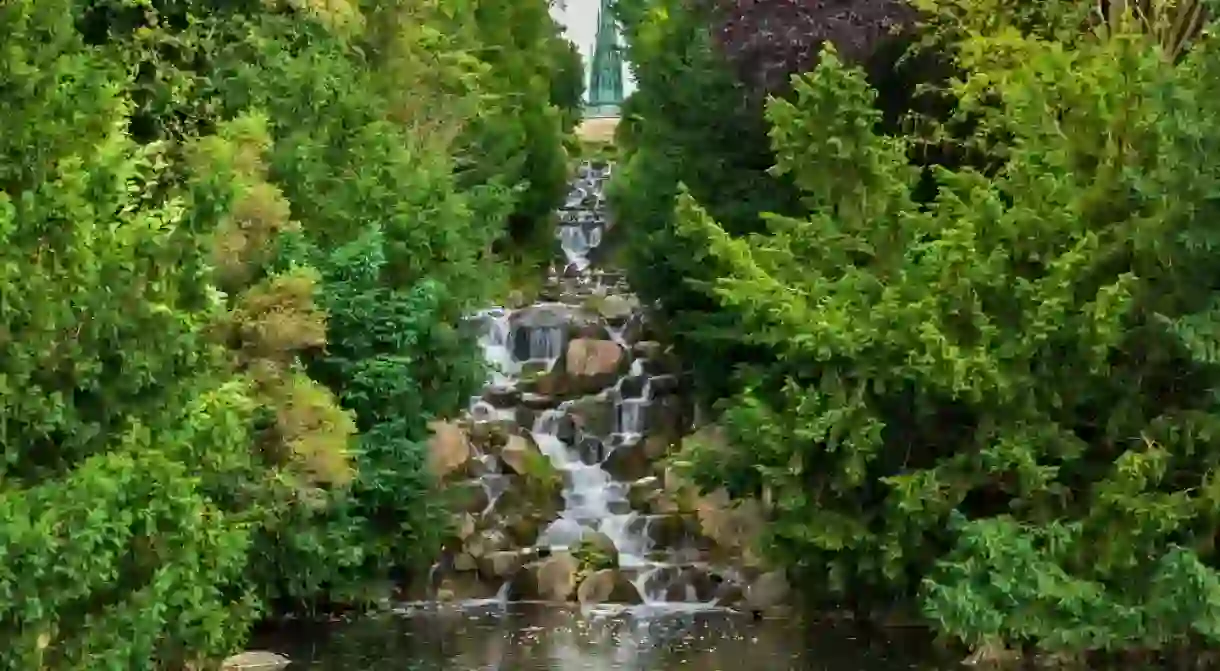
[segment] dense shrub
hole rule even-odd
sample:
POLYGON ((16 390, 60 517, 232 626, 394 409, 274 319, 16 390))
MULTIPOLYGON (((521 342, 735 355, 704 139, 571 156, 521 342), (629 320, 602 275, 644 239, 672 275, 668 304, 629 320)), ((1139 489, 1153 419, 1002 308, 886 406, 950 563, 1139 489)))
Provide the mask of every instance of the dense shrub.
POLYGON ((776 172, 799 186, 808 215, 761 214, 765 232, 735 236, 691 190, 679 196, 675 224, 689 250, 721 274, 712 290, 720 310, 741 324, 741 339, 774 354, 768 365, 739 366, 742 391, 724 405, 723 423, 738 449, 693 448, 689 455, 706 483, 730 482, 740 494, 770 489, 776 504, 770 547, 821 597, 862 601, 919 599, 925 615, 942 631, 973 645, 1016 642, 1054 651, 1156 649, 1217 640, 1220 609, 1214 542, 1218 523, 1214 481, 1220 456, 1215 328, 1217 184, 1217 46, 1208 38, 1177 67, 1145 36, 1113 23, 1104 38, 1076 32, 1067 42, 1013 31, 1014 22, 993 21, 957 45, 966 76, 954 91, 960 112, 978 116, 977 133, 999 138, 997 170, 934 167, 935 197, 920 198, 924 167, 910 162, 914 137, 882 134, 875 93, 860 70, 826 56, 813 73, 795 80, 792 99, 770 101, 767 111, 776 172))
POLYGON ((0 443, 8 456, 0 472, 0 658, 3 668, 174 668, 224 654, 239 644, 251 619, 268 606, 346 605, 379 596, 432 559, 447 525, 425 462, 429 420, 458 414, 484 375, 476 346, 454 326, 505 277, 491 251, 517 220, 535 232, 547 226, 564 178, 563 134, 575 122, 572 71, 580 65, 545 13, 545 2, 267 2, 263 0, 20 2, 0 6, 0 105, 7 117, 0 139, 0 331, 0 443))
POLYGON ((225 652, 239 642, 255 606, 242 587, 251 518, 237 495, 259 475, 248 428, 251 404, 243 384, 227 376, 228 367, 204 329, 224 309, 211 295, 207 235, 219 223, 213 213, 184 211, 184 194, 164 181, 164 157, 128 138, 122 72, 85 46, 73 27, 69 2, 18 0, 0 6, 0 76, 6 124, 0 138, 0 441, 5 455, 0 476, 0 666, 9 669, 144 668, 152 663, 178 665, 225 652))
MULTIPOLYGON (((627 41, 626 57, 635 73, 638 88, 624 104, 619 151, 624 155, 609 193, 616 217, 630 226, 625 258, 635 289, 648 300, 659 300, 663 324, 688 361, 718 361, 727 356, 738 360, 767 355, 745 345, 734 318, 719 311, 702 283, 713 279, 716 273, 701 261, 696 250, 674 233, 672 204, 680 181, 734 234, 759 230, 758 211, 800 212, 796 189, 766 173, 775 160, 766 139, 766 126, 755 96, 739 82, 715 45, 710 12, 682 0, 618 0, 615 6, 627 41)), ((704 391, 716 396, 726 382, 723 369, 698 369, 704 391)))

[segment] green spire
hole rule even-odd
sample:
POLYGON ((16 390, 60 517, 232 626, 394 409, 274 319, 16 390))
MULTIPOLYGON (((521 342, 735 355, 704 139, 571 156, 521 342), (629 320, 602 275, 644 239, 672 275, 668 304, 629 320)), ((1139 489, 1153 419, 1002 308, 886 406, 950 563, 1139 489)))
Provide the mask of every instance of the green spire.
POLYGON ((623 70, 621 53, 618 46, 618 31, 611 7, 612 0, 600 0, 598 26, 591 67, 587 113, 590 116, 617 115, 624 98, 622 75, 623 70))

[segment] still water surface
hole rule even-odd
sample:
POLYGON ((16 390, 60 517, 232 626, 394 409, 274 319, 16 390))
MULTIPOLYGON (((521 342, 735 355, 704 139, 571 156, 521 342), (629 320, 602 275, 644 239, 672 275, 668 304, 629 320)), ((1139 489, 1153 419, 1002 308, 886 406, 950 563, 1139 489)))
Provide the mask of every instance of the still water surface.
POLYGON ((907 641, 864 636, 852 625, 805 625, 794 618, 757 620, 727 611, 609 611, 581 613, 579 609, 523 604, 460 609, 428 606, 326 625, 313 625, 280 632, 269 646, 293 658, 293 668, 320 671, 608 671, 872 671, 953 668, 952 664, 931 664, 916 636, 907 641))

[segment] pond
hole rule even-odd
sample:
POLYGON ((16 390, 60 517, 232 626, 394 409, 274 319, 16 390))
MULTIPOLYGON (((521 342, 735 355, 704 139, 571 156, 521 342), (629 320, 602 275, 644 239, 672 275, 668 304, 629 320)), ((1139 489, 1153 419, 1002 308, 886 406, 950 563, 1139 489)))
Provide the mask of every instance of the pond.
POLYGON ((322 625, 297 625, 280 631, 263 644, 294 659, 291 669, 327 671, 663 671, 682 669, 701 671, 892 671, 911 669, 954 668, 955 664, 928 665, 927 646, 916 636, 882 639, 866 636, 850 624, 809 626, 794 618, 770 618, 761 620, 724 610, 641 607, 582 612, 579 608, 516 603, 462 607, 427 605, 400 608, 385 614, 322 625))

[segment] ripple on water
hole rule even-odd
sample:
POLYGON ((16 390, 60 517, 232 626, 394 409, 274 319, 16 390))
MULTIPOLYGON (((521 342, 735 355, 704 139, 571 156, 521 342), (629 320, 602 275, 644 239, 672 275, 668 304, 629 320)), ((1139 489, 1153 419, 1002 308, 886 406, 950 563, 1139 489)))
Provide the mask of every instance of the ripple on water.
POLYGON ((454 608, 432 604, 403 608, 396 612, 336 624, 301 626, 275 633, 271 646, 296 660, 292 668, 333 671, 664 671, 686 669, 693 671, 886 671, 932 667, 919 662, 923 645, 902 646, 893 641, 866 641, 852 627, 807 627, 792 619, 758 621, 730 611, 682 608, 674 604, 586 610, 535 604, 488 604, 478 607, 454 608))

